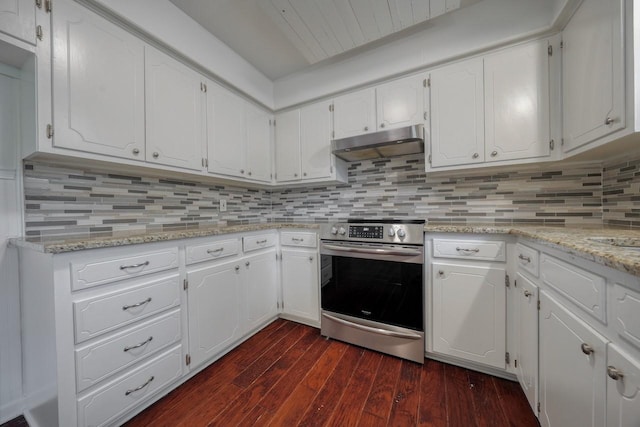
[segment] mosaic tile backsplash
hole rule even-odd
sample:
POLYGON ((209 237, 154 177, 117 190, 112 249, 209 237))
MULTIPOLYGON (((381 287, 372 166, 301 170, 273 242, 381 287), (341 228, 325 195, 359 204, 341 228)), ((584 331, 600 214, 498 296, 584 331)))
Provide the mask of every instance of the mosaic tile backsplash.
POLYGON ((634 219, 640 214, 640 160, 602 167, 595 165, 571 166, 554 164, 543 167, 537 165, 519 166, 518 171, 491 173, 480 170, 473 176, 457 174, 434 175, 425 173, 423 154, 393 158, 349 163, 349 184, 287 189, 273 191, 154 178, 94 172, 33 162, 26 162, 24 173, 25 182, 26 232, 28 237, 55 237, 71 235, 107 236, 121 233, 183 229, 234 222, 303 221, 328 221, 349 217, 415 217, 428 219, 431 223, 450 224, 464 223, 558 225, 600 225, 605 221, 624 226, 640 226, 634 219), (219 198, 228 199, 228 212, 219 212, 219 198), (636 204, 634 211, 627 208, 629 203, 636 204))

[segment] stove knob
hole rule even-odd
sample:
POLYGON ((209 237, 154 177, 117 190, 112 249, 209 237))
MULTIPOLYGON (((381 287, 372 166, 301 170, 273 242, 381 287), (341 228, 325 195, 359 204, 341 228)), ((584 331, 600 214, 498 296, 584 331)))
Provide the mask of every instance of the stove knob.
POLYGON ((332 235, 336 235, 338 233, 338 229, 336 227, 332 227, 330 231, 330 232, 332 235))
POLYGON ((404 238, 406 235, 406 233, 404 229, 398 229, 397 234, 398 237, 400 238, 404 238))
POLYGON ((338 231, 339 234, 341 235, 345 235, 346 233, 346 232, 345 228, 341 227, 340 227, 338 231))
POLYGON ((388 236, 390 237, 394 237, 396 233, 394 229, 393 228, 389 228, 388 231, 388 236))

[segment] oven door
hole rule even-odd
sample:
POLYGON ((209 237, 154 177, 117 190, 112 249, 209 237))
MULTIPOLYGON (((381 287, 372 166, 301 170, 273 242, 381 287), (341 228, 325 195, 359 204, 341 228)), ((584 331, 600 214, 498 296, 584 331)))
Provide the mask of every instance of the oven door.
POLYGON ((424 331, 423 300, 423 274, 424 252, 422 246, 416 246, 332 241, 324 240, 320 246, 322 272, 321 295, 321 305, 324 315, 338 317, 344 320, 356 318, 366 320, 361 324, 370 328, 378 324, 390 325, 398 328, 388 328, 389 333, 394 334, 394 330, 424 331))

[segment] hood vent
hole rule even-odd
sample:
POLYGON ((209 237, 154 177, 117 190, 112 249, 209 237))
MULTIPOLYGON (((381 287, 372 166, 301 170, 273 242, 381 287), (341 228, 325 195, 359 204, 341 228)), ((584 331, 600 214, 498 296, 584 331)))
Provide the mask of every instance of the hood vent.
POLYGON ((422 124, 365 134, 347 138, 337 139, 332 141, 332 153, 338 157, 348 162, 380 158, 385 158, 420 153, 424 153, 424 128, 422 124))

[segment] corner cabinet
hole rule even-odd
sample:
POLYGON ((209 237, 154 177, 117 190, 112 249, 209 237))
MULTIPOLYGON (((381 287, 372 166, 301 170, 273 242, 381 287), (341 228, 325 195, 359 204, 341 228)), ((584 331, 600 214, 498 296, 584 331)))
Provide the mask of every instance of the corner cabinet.
POLYGON ((0 2, 0 31, 32 45, 36 43, 35 4, 34 0, 5 0, 0 2))

